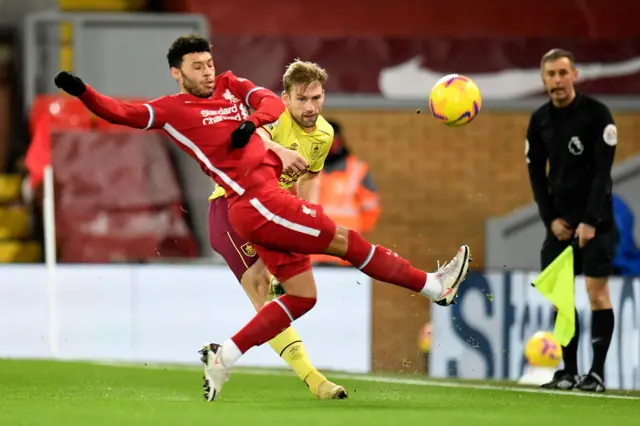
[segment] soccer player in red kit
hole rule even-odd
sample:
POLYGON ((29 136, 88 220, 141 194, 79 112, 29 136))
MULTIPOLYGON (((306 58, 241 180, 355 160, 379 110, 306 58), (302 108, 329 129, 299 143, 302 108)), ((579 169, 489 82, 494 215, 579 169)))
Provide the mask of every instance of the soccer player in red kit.
POLYGON ((241 330, 221 345, 209 344, 202 352, 207 385, 205 397, 210 401, 216 399, 229 376, 229 369, 248 350, 269 341, 312 308, 316 302, 316 289, 309 254, 330 254, 344 259, 375 280, 391 283, 422 294, 440 305, 448 306, 452 303, 467 272, 470 259, 468 246, 463 245, 449 262, 432 274, 416 269, 406 260, 387 248, 369 243, 358 233, 337 226, 323 211, 321 206, 306 202, 280 187, 278 179, 284 169, 300 162, 299 154, 267 145, 257 133, 256 128, 276 121, 285 108, 280 98, 270 91, 228 72, 216 76, 209 42, 197 36, 179 37, 170 48, 167 56, 171 72, 180 87, 180 93, 163 97, 144 104, 124 103, 100 94, 76 76, 66 72, 59 73, 55 79, 56 86, 77 97, 96 115, 112 123, 143 129, 163 129, 181 149, 197 161, 205 172, 225 189, 229 207, 229 218, 232 226, 240 236, 250 242, 270 272, 278 279, 286 293, 263 306, 241 330))

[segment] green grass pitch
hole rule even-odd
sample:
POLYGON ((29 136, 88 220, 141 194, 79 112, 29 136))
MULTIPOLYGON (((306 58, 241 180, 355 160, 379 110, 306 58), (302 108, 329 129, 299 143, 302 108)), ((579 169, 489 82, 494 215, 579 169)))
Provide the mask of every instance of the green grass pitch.
POLYGON ((24 360, 0 360, 0 426, 69 426, 222 425, 231 426, 294 425, 367 426, 390 425, 450 425, 533 426, 567 424, 583 426, 620 423, 626 425, 637 424, 640 407, 640 393, 611 392, 602 397, 580 394, 546 393, 528 388, 506 387, 505 383, 455 382, 432 381, 415 377, 378 377, 337 374, 327 374, 330 378, 348 388, 350 399, 339 401, 320 401, 315 399, 298 379, 287 372, 235 370, 217 402, 207 404, 202 397, 202 370, 196 367, 154 366, 119 366, 85 363, 24 360))

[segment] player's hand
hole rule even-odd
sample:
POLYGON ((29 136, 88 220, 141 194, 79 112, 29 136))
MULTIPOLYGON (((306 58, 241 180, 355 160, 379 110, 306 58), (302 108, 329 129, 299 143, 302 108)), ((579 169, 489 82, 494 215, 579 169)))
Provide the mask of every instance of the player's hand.
POLYGON ((575 237, 577 237, 579 241, 579 248, 583 248, 589 241, 595 237, 596 229, 592 226, 584 223, 580 223, 575 232, 575 237))
POLYGON ((85 93, 86 89, 85 83, 78 77, 70 73, 64 71, 59 73, 58 73, 54 80, 56 86, 64 91, 69 94, 76 97, 80 96, 85 93))
POLYGON ((309 165, 306 159, 296 151, 290 150, 283 147, 282 149, 278 149, 276 153, 280 158, 283 164, 283 172, 291 176, 295 176, 300 173, 305 173, 308 169, 309 165))
POLYGON ((569 240, 573 234, 573 230, 570 226, 565 220, 561 218, 556 218, 551 224, 551 230, 552 232, 558 240, 563 241, 569 240))
POLYGON ((254 123, 250 121, 245 121, 239 125, 237 129, 232 133, 231 138, 231 142, 233 147, 237 149, 244 148, 249 142, 252 136, 256 130, 256 127, 254 123))

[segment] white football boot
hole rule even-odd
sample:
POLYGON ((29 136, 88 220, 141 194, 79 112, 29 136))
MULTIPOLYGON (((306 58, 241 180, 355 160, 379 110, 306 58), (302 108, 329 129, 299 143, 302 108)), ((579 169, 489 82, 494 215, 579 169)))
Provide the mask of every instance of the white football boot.
POLYGON ((470 248, 464 244, 450 262, 438 267, 436 275, 443 287, 443 291, 439 298, 433 301, 440 306, 448 306, 455 303, 455 297, 457 296, 460 285, 465 279, 471 259, 470 254, 470 248))
POLYGON ((221 358, 222 346, 218 344, 212 343, 204 346, 199 352, 201 354, 201 358, 200 358, 204 365, 204 382, 203 386, 204 390, 204 399, 210 402, 214 401, 219 395, 224 384, 230 380, 229 371, 222 363, 221 358))

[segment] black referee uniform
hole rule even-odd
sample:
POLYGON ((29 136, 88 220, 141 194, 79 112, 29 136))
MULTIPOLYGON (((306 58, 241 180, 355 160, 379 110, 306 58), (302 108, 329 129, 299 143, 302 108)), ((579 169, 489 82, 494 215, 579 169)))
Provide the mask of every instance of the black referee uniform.
MULTIPOLYGON (((564 219, 574 231, 581 222, 596 228, 595 236, 581 249, 575 250, 575 274, 596 278, 608 277, 613 271, 613 258, 619 236, 613 218, 611 170, 617 145, 617 133, 614 121, 609 109, 602 103, 577 91, 576 96, 567 107, 555 107, 550 100, 532 114, 528 128, 525 152, 533 194, 546 229, 546 237, 541 250, 541 269, 545 268, 572 242, 573 238, 561 241, 551 232, 551 224, 556 218, 564 219), (547 160, 550 166, 548 176, 546 170, 547 160)), ((604 365, 613 330, 613 310, 593 311, 592 322, 592 337, 594 341, 594 355, 591 373, 580 380, 578 376, 577 359, 579 324, 576 310, 576 335, 563 351, 565 369, 556 373, 554 380, 543 387, 562 389, 604 390, 604 365), (592 371, 602 380, 594 380, 591 376, 592 371)))

